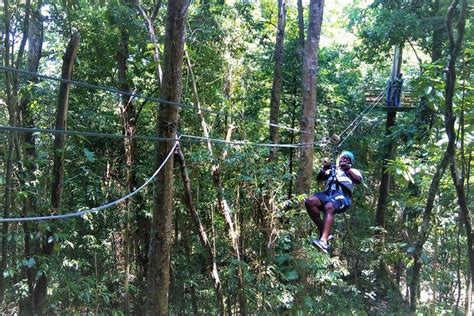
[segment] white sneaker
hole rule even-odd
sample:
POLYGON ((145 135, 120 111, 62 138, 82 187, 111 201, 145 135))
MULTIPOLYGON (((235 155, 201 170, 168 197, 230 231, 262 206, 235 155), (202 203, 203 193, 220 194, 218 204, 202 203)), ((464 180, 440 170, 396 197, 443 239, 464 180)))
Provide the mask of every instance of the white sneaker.
POLYGON ((323 241, 324 240, 319 239, 317 240, 313 240, 312 243, 316 248, 323 252, 327 254, 328 253, 329 247, 328 243, 323 241))

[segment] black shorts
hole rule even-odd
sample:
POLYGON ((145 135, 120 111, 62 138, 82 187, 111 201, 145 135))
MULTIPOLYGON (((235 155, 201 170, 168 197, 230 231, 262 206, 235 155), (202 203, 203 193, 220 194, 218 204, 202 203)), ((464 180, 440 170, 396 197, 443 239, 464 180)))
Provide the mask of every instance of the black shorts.
POLYGON ((316 197, 321 201, 323 206, 327 203, 331 202, 335 210, 335 214, 341 213, 347 210, 351 204, 351 199, 344 195, 342 191, 333 191, 332 193, 326 192, 319 192, 314 195, 316 197))

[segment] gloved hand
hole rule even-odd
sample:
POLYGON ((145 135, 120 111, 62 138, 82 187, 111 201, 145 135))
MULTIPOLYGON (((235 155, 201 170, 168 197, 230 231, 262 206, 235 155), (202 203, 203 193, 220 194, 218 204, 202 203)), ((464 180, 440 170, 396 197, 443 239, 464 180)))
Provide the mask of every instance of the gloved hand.
POLYGON ((353 166, 349 163, 340 163, 339 167, 342 169, 340 170, 347 171, 353 166))
POLYGON ((323 157, 323 170, 327 170, 331 168, 331 162, 329 158, 325 157, 324 159, 323 157))

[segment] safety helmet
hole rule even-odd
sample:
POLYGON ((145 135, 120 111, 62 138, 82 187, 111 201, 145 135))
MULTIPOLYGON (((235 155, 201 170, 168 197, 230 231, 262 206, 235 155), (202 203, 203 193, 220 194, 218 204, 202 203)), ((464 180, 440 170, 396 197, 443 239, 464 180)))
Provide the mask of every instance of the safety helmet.
POLYGON ((355 157, 353 153, 349 151, 343 151, 340 156, 341 157, 346 157, 350 159, 352 164, 355 164, 355 157))

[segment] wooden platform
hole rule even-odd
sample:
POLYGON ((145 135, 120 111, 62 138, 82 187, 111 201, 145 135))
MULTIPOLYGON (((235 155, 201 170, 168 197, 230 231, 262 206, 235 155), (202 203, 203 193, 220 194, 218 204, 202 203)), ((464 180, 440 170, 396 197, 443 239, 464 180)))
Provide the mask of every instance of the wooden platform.
POLYGON ((412 91, 403 91, 401 98, 400 107, 389 107, 385 106, 386 102, 386 95, 381 93, 384 91, 381 89, 369 89, 365 91, 365 101, 367 105, 372 104, 379 99, 378 103, 381 104, 375 108, 380 109, 387 111, 407 111, 415 109, 419 101, 418 99, 412 91))
POLYGON ((416 109, 417 107, 408 106, 394 107, 382 106, 378 106, 374 109, 383 110, 389 112, 397 112, 408 111, 416 109))

